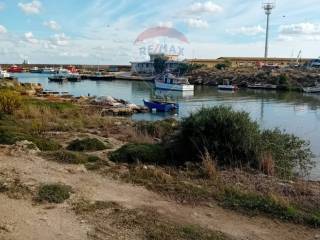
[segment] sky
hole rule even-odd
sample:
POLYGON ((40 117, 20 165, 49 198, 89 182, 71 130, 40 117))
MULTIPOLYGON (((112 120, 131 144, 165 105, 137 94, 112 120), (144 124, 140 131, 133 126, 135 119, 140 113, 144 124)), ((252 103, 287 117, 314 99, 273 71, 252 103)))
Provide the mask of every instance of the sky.
MULTIPOLYGON (((215 58, 227 56, 260 57, 264 56, 264 49, 266 18, 261 0, 214 0, 210 1, 178 0, 29 0, 0 0, 0 63, 20 63, 25 59, 32 63, 89 64, 128 64, 132 61, 140 61, 148 58, 148 52, 156 52, 156 49, 161 49, 173 54, 180 54, 179 58, 215 58), (181 33, 188 39, 188 43, 170 37, 160 36, 137 43, 135 41, 139 35, 146 30, 156 27, 172 28, 181 33)), ((301 1, 287 0, 276 0, 276 6, 271 15, 270 30, 270 57, 296 57, 301 50, 302 57, 315 58, 320 57, 320 0, 305 0, 301 1)))

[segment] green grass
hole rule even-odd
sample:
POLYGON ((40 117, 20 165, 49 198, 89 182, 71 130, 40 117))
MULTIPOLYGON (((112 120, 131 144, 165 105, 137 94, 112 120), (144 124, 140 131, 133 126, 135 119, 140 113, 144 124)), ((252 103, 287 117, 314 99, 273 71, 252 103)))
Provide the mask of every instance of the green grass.
POLYGON ((77 139, 73 141, 68 145, 67 149, 73 151, 99 151, 107 149, 111 147, 110 144, 107 145, 101 141, 95 138, 86 138, 84 139, 77 139))
POLYGON ((222 197, 221 201, 222 206, 236 210, 244 211, 250 214, 257 215, 261 213, 266 214, 271 217, 275 217, 279 219, 296 223, 309 225, 309 226, 317 228, 320 227, 320 214, 318 214, 313 211, 306 211, 288 202, 278 201, 273 198, 274 197, 260 195, 256 193, 248 193, 242 192, 233 188, 226 188, 222 197))
POLYGON ((122 147, 110 155, 110 160, 115 162, 130 163, 134 163, 139 162, 149 164, 147 163, 154 164, 162 164, 166 162, 167 160, 166 152, 164 148, 160 145, 158 144, 127 144, 122 147))
POLYGON ((14 126, 9 127, 3 126, 0 125, 0 144, 12 145, 16 143, 18 141, 27 140, 34 143, 41 151, 55 151, 61 149, 62 146, 53 140, 39 136, 34 136, 30 134, 24 132, 18 128, 14 126))
POLYGON ((61 111, 72 109, 77 109, 78 107, 72 103, 68 102, 53 102, 42 100, 40 100, 27 98, 24 101, 24 105, 28 105, 35 106, 41 108, 46 108, 61 111))
POLYGON ((72 187, 62 184, 46 184, 39 187, 37 199, 39 202, 43 202, 45 201, 51 203, 58 203, 56 204, 62 203, 66 200, 70 198, 71 188, 72 187))

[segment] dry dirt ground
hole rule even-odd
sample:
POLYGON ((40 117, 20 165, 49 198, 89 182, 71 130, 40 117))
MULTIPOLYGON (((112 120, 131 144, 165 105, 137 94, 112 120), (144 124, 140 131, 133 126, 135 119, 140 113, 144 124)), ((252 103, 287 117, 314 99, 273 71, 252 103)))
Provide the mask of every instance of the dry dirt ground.
MULTIPOLYGON (((299 225, 290 224, 261 217, 248 217, 235 212, 223 209, 217 206, 207 207, 195 207, 178 204, 143 188, 120 182, 87 170, 82 166, 65 165, 43 159, 35 153, 25 152, 18 149, 6 146, 0 146, 0 177, 10 182, 17 181, 23 184, 16 197, 0 192, 0 239, 11 240, 42 240, 46 239, 63 240, 70 239, 78 240, 91 239, 92 233, 98 227, 73 212, 71 202, 77 199, 87 199, 91 201, 110 201, 115 202, 128 209, 137 209, 150 208, 154 209, 160 214, 173 221, 199 225, 206 228, 222 232, 235 239, 248 240, 307 240, 320 239, 320 231, 299 225), (59 182, 72 186, 74 192, 70 200, 63 204, 55 205, 35 203, 30 195, 35 192, 38 186, 44 183, 56 183, 59 182)), ((132 236, 123 236, 118 238, 110 237, 106 234, 100 239, 136 239, 132 236)), ((112 231, 112 225, 105 228, 112 231)))

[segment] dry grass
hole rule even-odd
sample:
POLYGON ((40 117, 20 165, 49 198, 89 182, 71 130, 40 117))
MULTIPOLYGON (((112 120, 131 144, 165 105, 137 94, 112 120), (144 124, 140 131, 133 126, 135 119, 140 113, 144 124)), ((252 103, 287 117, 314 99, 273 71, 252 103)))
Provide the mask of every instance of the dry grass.
POLYGON ((127 209, 116 203, 110 202, 92 202, 81 200, 73 205, 76 213, 81 215, 87 219, 94 228, 94 230, 88 234, 93 239, 110 239, 121 240, 126 239, 149 240, 225 240, 230 239, 221 233, 209 230, 196 225, 189 225, 182 222, 175 222, 168 219, 158 213, 153 208, 133 209, 127 209))
POLYGON ((269 152, 267 152, 262 155, 260 163, 260 170, 264 173, 270 176, 274 176, 275 174, 275 164, 271 153, 269 152))
POLYGON ((203 172, 203 176, 206 178, 213 180, 218 180, 219 176, 219 171, 218 171, 215 159, 213 159, 212 155, 207 151, 209 150, 205 150, 205 151, 202 155, 201 153, 202 164, 201 168, 203 172))

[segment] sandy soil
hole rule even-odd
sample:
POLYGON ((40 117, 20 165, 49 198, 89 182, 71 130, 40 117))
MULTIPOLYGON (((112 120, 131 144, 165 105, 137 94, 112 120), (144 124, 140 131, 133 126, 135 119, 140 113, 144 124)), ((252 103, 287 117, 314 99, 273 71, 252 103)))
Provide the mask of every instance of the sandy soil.
POLYGON ((306 227, 281 222, 262 217, 248 217, 216 206, 208 207, 194 207, 177 204, 143 188, 118 182, 93 172, 89 172, 82 166, 64 165, 45 160, 35 154, 21 151, 12 151, 11 147, 0 146, 0 175, 9 178, 18 178, 34 192, 40 184, 60 182, 72 186, 74 193, 71 200, 62 205, 35 205, 30 196, 19 200, 9 198, 4 194, 0 194, 0 239, 20 240, 51 239, 88 239, 89 233, 95 228, 75 214, 71 209, 70 202, 75 199, 83 198, 94 201, 114 201, 128 208, 138 208, 151 207, 156 209, 161 214, 172 220, 192 224, 197 224, 210 229, 220 231, 237 239, 245 240, 313 240, 320 236, 320 231, 306 227))

